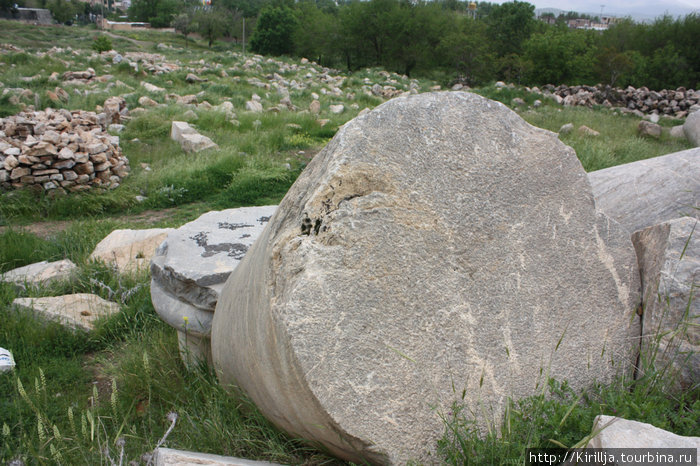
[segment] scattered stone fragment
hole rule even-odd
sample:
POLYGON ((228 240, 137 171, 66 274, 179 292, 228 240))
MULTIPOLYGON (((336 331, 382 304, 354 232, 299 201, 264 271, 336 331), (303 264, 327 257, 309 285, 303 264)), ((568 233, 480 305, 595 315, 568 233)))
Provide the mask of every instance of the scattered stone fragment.
POLYGON ((345 108, 343 104, 338 104, 336 105, 330 105, 330 109, 331 113, 335 114, 339 114, 343 112, 345 108))
POLYGON ((658 140, 661 136, 662 131, 661 126, 652 122, 641 120, 638 124, 638 134, 641 136, 645 136, 654 138, 658 140))
POLYGON ((700 196, 700 163, 700 149, 696 148, 630 163, 588 173, 597 207, 617 221, 631 233, 666 221, 685 216, 700 218, 700 211, 697 207, 700 196))
POLYGON ((251 100, 246 102, 245 107, 246 111, 255 112, 255 113, 259 113, 263 111, 263 107, 261 103, 255 100, 251 100))
POLYGON ((185 79, 187 83, 196 83, 209 81, 206 79, 204 79, 197 76, 191 73, 188 73, 185 79))
POLYGON ((574 127, 575 126, 571 123, 567 123, 567 124, 562 125, 559 131, 559 134, 565 135, 570 133, 573 131, 574 127))
POLYGON ((683 127, 683 125, 679 125, 672 127, 669 131, 669 136, 674 139, 685 139, 685 133, 683 127))
POLYGON ((684 217, 659 224, 634 233, 632 237, 638 256, 643 289, 642 358, 648 360, 653 357, 653 366, 672 380, 675 388, 681 390, 689 389, 700 380, 700 296, 697 291, 700 280, 700 221, 694 218, 684 217))
POLYGON ((25 288, 26 285, 37 286, 45 286, 57 281, 64 281, 70 279, 77 269, 77 267, 71 260, 66 259, 53 262, 44 261, 17 268, 4 273, 0 277, 0 281, 12 283, 21 288, 25 288))
POLYGON ((234 457, 221 456, 217 455, 177 450, 162 447, 156 449, 154 455, 154 462, 155 466, 186 466, 190 465, 207 466, 279 466, 275 463, 272 463, 248 460, 234 457))
POLYGON ((686 137, 695 147, 700 147, 700 112, 697 111, 690 114, 683 125, 683 129, 686 137))
POLYGON ((172 228, 153 228, 155 229, 135 230, 125 229, 112 231, 109 235, 99 242, 89 259, 98 260, 115 266, 119 273, 133 273, 148 269, 151 260, 157 248, 165 239, 172 228))
POLYGON ((384 464, 433 463, 444 426, 438 413, 449 411, 458 400, 467 411, 492 413, 499 424, 505 400, 539 393, 543 374, 573 383, 575 390, 612 380, 620 372, 632 372, 638 346, 639 322, 635 312, 640 299, 637 261, 629 236, 616 222, 596 213, 589 182, 573 150, 559 141, 553 133, 530 126, 506 106, 467 92, 443 92, 396 98, 347 123, 301 173, 265 229, 224 285, 212 323, 212 359, 223 384, 235 383, 248 394, 267 417, 292 434, 321 443, 333 453, 348 461, 384 464))
MULTIPOLYGON (((604 415, 597 415, 594 421, 592 432, 597 433, 589 442, 586 448, 612 449, 639 449, 643 450, 657 448, 687 448, 696 449, 700 448, 700 437, 690 437, 680 436, 649 424, 617 417, 604 415)), ((618 457, 619 464, 624 463, 618 457)))
POLYGON ((313 100, 309 105, 309 111, 314 114, 319 114, 321 109, 321 105, 319 101, 317 100, 313 100))
POLYGON ((179 143, 185 152, 197 152, 211 148, 217 148, 218 146, 209 138, 199 133, 186 122, 177 121, 173 121, 171 128, 171 139, 179 143))
POLYGON ((57 320, 62 324, 72 328, 89 331, 94 329, 94 324, 97 319, 110 316, 120 311, 120 305, 107 301, 94 294, 81 293, 54 297, 28 298, 18 298, 13 301, 13 305, 38 313, 50 319, 57 320))
POLYGON ((249 207, 207 213, 169 233, 151 261, 151 295, 155 310, 165 321, 179 331, 181 355, 186 362, 193 358, 210 360, 210 344, 209 339, 213 314, 223 284, 261 232, 277 206, 249 207))
POLYGON ((142 81, 141 84, 147 91, 155 93, 160 92, 165 92, 165 89, 144 81, 142 81))
POLYGON ((584 125, 581 125, 578 129, 579 134, 583 135, 584 136, 589 136, 596 137, 600 135, 601 134, 597 131, 592 129, 584 125))
POLYGON ((143 96, 138 99, 139 106, 140 105, 144 107, 154 107, 158 105, 158 103, 152 99, 146 96, 143 96))

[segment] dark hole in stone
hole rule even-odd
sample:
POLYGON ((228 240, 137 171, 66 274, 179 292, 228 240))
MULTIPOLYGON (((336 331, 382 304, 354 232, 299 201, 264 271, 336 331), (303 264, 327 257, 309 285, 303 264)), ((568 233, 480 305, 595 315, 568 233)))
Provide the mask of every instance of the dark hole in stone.
POLYGON ((90 316, 92 315, 90 311, 85 310, 80 312, 80 315, 85 316, 90 316))
POLYGON ((311 231, 312 224, 311 220, 307 217, 302 221, 301 230, 301 234, 304 235, 310 235, 311 231))
POLYGON ((322 220, 321 219, 317 219, 315 222, 314 227, 314 231, 317 236, 319 232, 322 224, 322 220))
POLYGON ((262 216, 257 220, 261 225, 268 222, 269 221, 271 217, 269 216, 262 216))

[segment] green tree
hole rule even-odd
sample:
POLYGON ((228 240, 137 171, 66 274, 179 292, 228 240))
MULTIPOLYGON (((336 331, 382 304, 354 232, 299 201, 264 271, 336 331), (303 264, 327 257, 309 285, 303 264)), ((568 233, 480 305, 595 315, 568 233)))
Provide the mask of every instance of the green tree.
POLYGON ((454 27, 450 28, 443 38, 439 47, 440 55, 445 58, 445 63, 451 66, 456 71, 457 79, 470 85, 476 85, 492 80, 495 76, 495 57, 488 40, 486 26, 483 21, 475 21, 469 18, 461 18, 454 27))
POLYGON ((535 27, 536 23, 534 16, 534 6, 526 2, 514 1, 502 4, 494 7, 489 15, 486 19, 488 27, 488 33, 497 54, 502 57, 511 54, 521 54, 523 43, 529 38, 535 27))
POLYGON ((182 34, 185 40, 186 48, 188 43, 188 35, 194 31, 192 14, 188 13, 182 13, 173 18, 172 26, 178 33, 182 34))
POLYGON ((222 7, 213 7, 215 8, 200 9, 195 12, 192 22, 192 29, 198 33, 207 40, 210 49, 214 41, 223 35, 232 18, 233 13, 222 7))
POLYGON ((71 3, 64 0, 54 0, 48 3, 48 8, 56 21, 60 23, 66 23, 70 21, 75 17, 76 13, 71 3))
POLYGON ((292 37, 296 28, 296 18, 291 9, 285 6, 277 7, 267 6, 260 13, 257 23, 255 32, 251 38, 250 45, 252 50, 257 53, 271 55, 281 55, 293 53, 293 44, 292 37))
POLYGON ((552 83, 557 84, 565 83, 574 84, 590 83, 593 79, 593 66, 597 49, 595 43, 595 35, 594 31, 576 30, 558 27, 549 27, 542 33, 533 34, 524 45, 523 59, 533 64, 528 74, 528 82, 540 84, 552 83))
POLYGON ((128 16, 132 21, 149 22, 152 27, 161 28, 170 26, 177 12, 183 8, 183 3, 176 0, 134 0, 128 10, 128 16))
POLYGON ((326 12, 317 6, 316 2, 310 1, 303 1, 298 4, 296 12, 297 26, 293 34, 294 49, 297 55, 309 58, 324 65, 331 66, 340 56, 340 50, 336 46, 339 42, 339 21, 337 15, 326 12))
POLYGON ((594 69, 598 77, 604 82, 611 86, 615 86, 621 76, 631 71, 634 67, 634 63, 629 52, 620 52, 610 47, 606 47, 597 55, 594 69))

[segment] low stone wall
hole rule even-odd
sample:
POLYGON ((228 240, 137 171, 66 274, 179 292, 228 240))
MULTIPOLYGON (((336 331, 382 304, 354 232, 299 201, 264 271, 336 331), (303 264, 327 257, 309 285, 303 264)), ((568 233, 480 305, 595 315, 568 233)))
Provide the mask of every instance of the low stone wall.
POLYGON ((549 94, 559 103, 571 106, 585 106, 602 105, 608 107, 621 107, 629 112, 645 114, 656 113, 660 115, 666 115, 677 118, 685 118, 691 111, 691 106, 700 105, 700 91, 681 87, 674 90, 653 91, 645 87, 636 88, 629 86, 624 89, 601 85, 595 86, 571 86, 563 85, 555 86, 550 84, 543 87, 542 92, 549 94))
POLYGON ((31 187, 54 194, 67 191, 74 192, 86 190, 92 187, 116 188, 129 173, 129 162, 119 147, 119 137, 110 135, 106 131, 108 125, 119 121, 119 102, 106 102, 104 113, 47 109, 43 111, 23 112, 0 120, 0 185, 4 190, 31 187))

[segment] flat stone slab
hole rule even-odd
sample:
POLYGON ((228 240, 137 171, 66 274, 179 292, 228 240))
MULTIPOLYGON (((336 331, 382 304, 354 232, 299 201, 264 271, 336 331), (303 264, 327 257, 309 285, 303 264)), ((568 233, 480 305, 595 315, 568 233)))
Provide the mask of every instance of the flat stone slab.
POLYGON ((642 348, 642 357, 645 361, 654 356, 653 363, 657 370, 664 371, 668 379, 673 381, 675 389, 688 389, 700 381, 700 285, 700 221, 686 217, 662 223, 634 233, 631 237, 637 252, 643 289, 642 348))
POLYGON ((167 448, 157 448, 154 455, 155 466, 251 466, 280 466, 275 463, 248 460, 234 457, 216 455, 171 449, 167 448))
POLYGON ((171 139, 179 143, 185 152, 197 152, 211 148, 218 147, 211 139, 199 133, 186 122, 178 121, 173 121, 171 125, 171 139))
POLYGON ((213 312, 223 284, 258 237, 276 209, 276 205, 275 206, 247 207, 209 212, 169 233, 152 258, 151 269, 153 280, 165 290, 176 297, 201 309, 213 312))
POLYGON ((680 436, 646 423, 628 420, 618 417, 603 415, 599 415, 595 418, 592 432, 601 431, 589 441, 587 448, 638 448, 642 449, 655 448, 689 448, 700 449, 700 437, 680 436))
POLYGON ((248 207, 209 212, 175 230, 171 231, 156 252, 151 262, 151 297, 154 308, 161 318, 177 330, 181 356, 188 366, 191 361, 202 360, 211 361, 210 341, 211 327, 215 306, 226 280, 258 237, 277 206, 260 207, 248 207))
POLYGON ((36 312, 48 318, 57 320, 68 327, 89 331, 94 329, 94 322, 101 317, 107 317, 120 311, 120 305, 107 301, 96 295, 84 293, 53 297, 25 298, 18 298, 13 301, 13 305, 36 312))
POLYGON ((632 371, 639 343, 639 318, 634 314, 640 300, 637 260, 629 235, 617 222, 597 213, 587 176, 573 150, 562 143, 554 133, 533 127, 504 105, 467 92, 438 92, 395 98, 344 125, 298 177, 263 232, 225 283, 212 323, 212 357, 221 382, 242 388, 272 422, 296 436, 320 443, 344 460, 377 464, 436 463, 438 441, 445 432, 439 413, 447 413, 457 401, 469 412, 486 414, 477 418, 483 428, 490 420, 499 424, 507 397, 516 399, 540 393, 547 376, 568 381, 576 390, 613 380, 620 373, 632 371))
POLYGON ((96 248, 90 256, 91 260, 98 260, 115 265, 119 273, 132 273, 148 269, 151 259, 154 255, 157 248, 173 229, 169 228, 159 228, 155 229, 135 230, 128 229, 115 230, 97 244, 96 248))
POLYGON ((631 233, 669 220, 685 216, 700 218, 700 148, 696 148, 592 172, 588 174, 597 207, 617 221, 631 233))
POLYGON ((21 288, 25 288, 25 285, 38 286, 44 286, 56 281, 62 281, 70 279, 77 269, 77 267, 71 260, 66 259, 53 262, 44 261, 17 268, 4 273, 0 277, 0 281, 12 283, 21 288))

